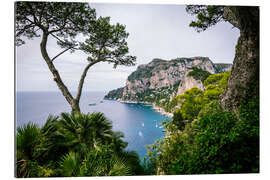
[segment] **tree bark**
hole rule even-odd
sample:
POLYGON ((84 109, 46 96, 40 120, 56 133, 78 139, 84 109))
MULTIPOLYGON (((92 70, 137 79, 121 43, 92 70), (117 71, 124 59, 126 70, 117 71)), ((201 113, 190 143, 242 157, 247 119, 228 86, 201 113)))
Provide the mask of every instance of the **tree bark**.
POLYGON ((224 18, 228 20, 232 24, 236 27, 240 29, 240 36, 236 48, 236 52, 231 73, 226 90, 222 96, 220 101, 224 109, 231 111, 238 111, 240 104, 245 103, 252 97, 259 96, 259 7, 225 7, 224 12, 224 18))
POLYGON ((78 90, 76 98, 77 102, 79 103, 79 102, 81 95, 82 90, 85 78, 90 67, 97 63, 101 61, 102 60, 98 60, 94 61, 88 64, 85 68, 82 75, 81 76, 80 81, 78 86, 78 90))
POLYGON ((48 38, 48 33, 45 31, 43 31, 42 40, 40 44, 41 53, 43 58, 47 64, 49 69, 53 75, 53 78, 57 85, 60 90, 67 101, 71 106, 72 110, 72 112, 78 111, 80 112, 79 104, 76 99, 75 100, 71 94, 68 89, 63 82, 58 72, 48 54, 47 51, 46 47, 48 38))

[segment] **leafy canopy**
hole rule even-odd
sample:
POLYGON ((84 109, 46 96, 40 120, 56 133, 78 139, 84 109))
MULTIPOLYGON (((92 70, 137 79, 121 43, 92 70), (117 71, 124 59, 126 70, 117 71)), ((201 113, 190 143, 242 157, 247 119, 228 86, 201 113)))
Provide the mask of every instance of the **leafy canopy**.
POLYGON ((140 164, 140 161, 137 153, 133 151, 126 151, 125 149, 128 144, 121 139, 125 136, 120 132, 116 132, 112 131, 112 123, 101 113, 96 113, 88 114, 74 113, 70 114, 66 113, 62 113, 61 117, 49 117, 44 126, 40 128, 37 125, 29 124, 23 127, 18 127, 16 136, 17 142, 17 159, 16 163, 17 177, 38 177, 61 176, 109 176, 132 175, 139 175, 144 173, 144 170, 140 164))
POLYGON ((192 67, 192 72, 191 70, 188 74, 188 76, 192 76, 194 79, 199 80, 202 82, 204 82, 205 79, 210 75, 212 74, 207 71, 201 69, 197 67, 192 67))
POLYGON ((96 17, 96 11, 90 7, 88 3, 78 3, 56 2, 16 2, 16 44, 19 45, 26 43, 20 37, 25 36, 31 39, 35 37, 40 37, 41 32, 50 34, 55 36, 59 38, 57 42, 60 46, 65 47, 75 46, 78 41, 74 38, 80 33, 87 34, 92 21, 94 21, 96 17), (62 41, 60 38, 63 38, 62 41))
MULTIPOLYGON (((224 90, 226 86, 230 72, 218 74, 209 76, 203 83, 207 85, 202 95, 198 96, 195 94, 201 94, 195 89, 186 91, 184 95, 185 97, 181 103, 188 103, 189 108, 182 108, 182 106, 176 110, 172 121, 167 122, 164 126, 166 129, 166 136, 155 143, 148 148, 148 157, 145 161, 148 167, 155 169, 149 173, 155 174, 159 173, 166 174, 196 174, 229 173, 248 173, 259 172, 259 97, 251 97, 247 103, 242 103, 239 113, 237 114, 223 110, 218 102, 219 96, 224 90), (194 113, 190 123, 185 122, 185 115, 191 111, 194 113), (199 96, 202 101, 195 101, 199 96), (200 106, 199 113, 195 107, 200 106)), ((179 100, 183 99, 179 96, 179 100)))
MULTIPOLYGON (((16 2, 16 45, 21 45, 26 42, 21 38, 24 36, 31 39, 38 37, 42 34, 50 35, 55 38, 59 46, 66 49, 66 51, 74 52, 76 50, 81 50, 87 54, 89 54, 88 60, 92 62, 95 61, 101 62, 99 61, 113 63, 115 68, 118 65, 125 65, 129 66, 134 64, 136 57, 127 55, 129 51, 126 40, 129 34, 125 31, 125 26, 118 23, 115 25, 110 25, 110 17, 102 17, 96 18, 96 11, 90 7, 88 3, 82 3, 50 2, 16 2), (82 38, 78 38, 78 35, 83 35, 88 39, 82 38)), ((60 53, 51 59, 53 60, 63 53, 60 53)))
POLYGON ((89 37, 82 43, 80 43, 80 47, 85 53, 89 54, 88 60, 91 61, 97 60, 106 61, 114 64, 114 67, 117 67, 117 65, 125 65, 130 66, 135 64, 136 57, 132 56, 125 56, 129 51, 126 40, 129 35, 125 30, 125 26, 118 23, 115 25, 110 25, 110 17, 101 17, 92 23, 92 27, 89 31, 89 37))
POLYGON ((207 5, 209 6, 201 5, 187 5, 186 8, 187 13, 191 14, 192 15, 196 15, 196 21, 192 21, 190 24, 190 27, 194 27, 197 31, 198 32, 204 31, 208 28, 214 25, 220 21, 223 20, 223 14, 224 8, 223 6, 219 6, 207 5))

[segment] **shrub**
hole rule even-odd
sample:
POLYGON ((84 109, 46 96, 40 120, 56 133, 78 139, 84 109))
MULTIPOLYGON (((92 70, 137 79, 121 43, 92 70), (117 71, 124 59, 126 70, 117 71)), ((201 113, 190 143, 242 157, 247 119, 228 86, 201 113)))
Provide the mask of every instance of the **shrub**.
POLYGON ((98 176, 142 174, 145 172, 140 164, 138 155, 134 152, 128 152, 123 149, 128 145, 121 139, 124 135, 120 132, 113 132, 111 122, 101 113, 84 114, 78 113, 67 114, 63 112, 60 118, 50 116, 44 126, 40 129, 35 125, 29 124, 23 127, 19 127, 16 134, 17 144, 17 159, 16 163, 17 171, 17 177, 38 177, 61 176, 98 176))
POLYGON ((207 71, 201 69, 197 67, 192 67, 192 71, 188 73, 188 76, 192 76, 194 79, 199 80, 202 82, 204 82, 204 81, 207 77, 211 75, 212 74, 207 71))

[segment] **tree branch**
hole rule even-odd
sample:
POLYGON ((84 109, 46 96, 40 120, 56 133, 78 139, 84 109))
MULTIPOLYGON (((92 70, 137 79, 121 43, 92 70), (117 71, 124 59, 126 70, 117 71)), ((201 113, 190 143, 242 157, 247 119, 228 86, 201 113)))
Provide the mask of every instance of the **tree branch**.
POLYGON ((54 57, 53 57, 51 61, 53 62, 55 59, 67 51, 73 48, 74 47, 70 47, 66 49, 58 54, 54 57))
POLYGON ((65 43, 65 42, 56 36, 52 33, 51 34, 51 30, 50 33, 48 34, 50 34, 59 41, 63 43, 65 43))
POLYGON ((51 61, 49 57, 47 52, 46 47, 48 36, 48 34, 43 32, 42 40, 40 45, 41 53, 43 58, 47 64, 49 69, 53 75, 54 79, 54 80, 64 96, 70 105, 72 106, 73 102, 74 104, 74 99, 72 95, 71 94, 68 89, 63 82, 57 70, 51 61))
POLYGON ((97 63, 103 61, 101 60, 96 60, 94 61, 93 61, 86 66, 84 70, 82 75, 81 76, 80 81, 78 86, 78 90, 76 98, 77 101, 79 102, 81 95, 82 90, 85 78, 90 67, 97 63))
POLYGON ((16 34, 17 38, 18 37, 22 34, 29 28, 33 27, 33 25, 35 24, 31 23, 27 25, 26 25, 21 29, 17 28, 17 32, 18 31, 16 34))

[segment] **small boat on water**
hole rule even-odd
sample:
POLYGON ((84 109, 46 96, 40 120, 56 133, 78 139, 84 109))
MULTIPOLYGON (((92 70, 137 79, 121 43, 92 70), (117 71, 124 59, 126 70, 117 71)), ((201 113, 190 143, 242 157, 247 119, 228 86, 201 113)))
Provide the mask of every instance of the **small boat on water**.
POLYGON ((93 104, 87 104, 90 106, 94 106, 98 104, 95 103, 91 103, 93 104))

